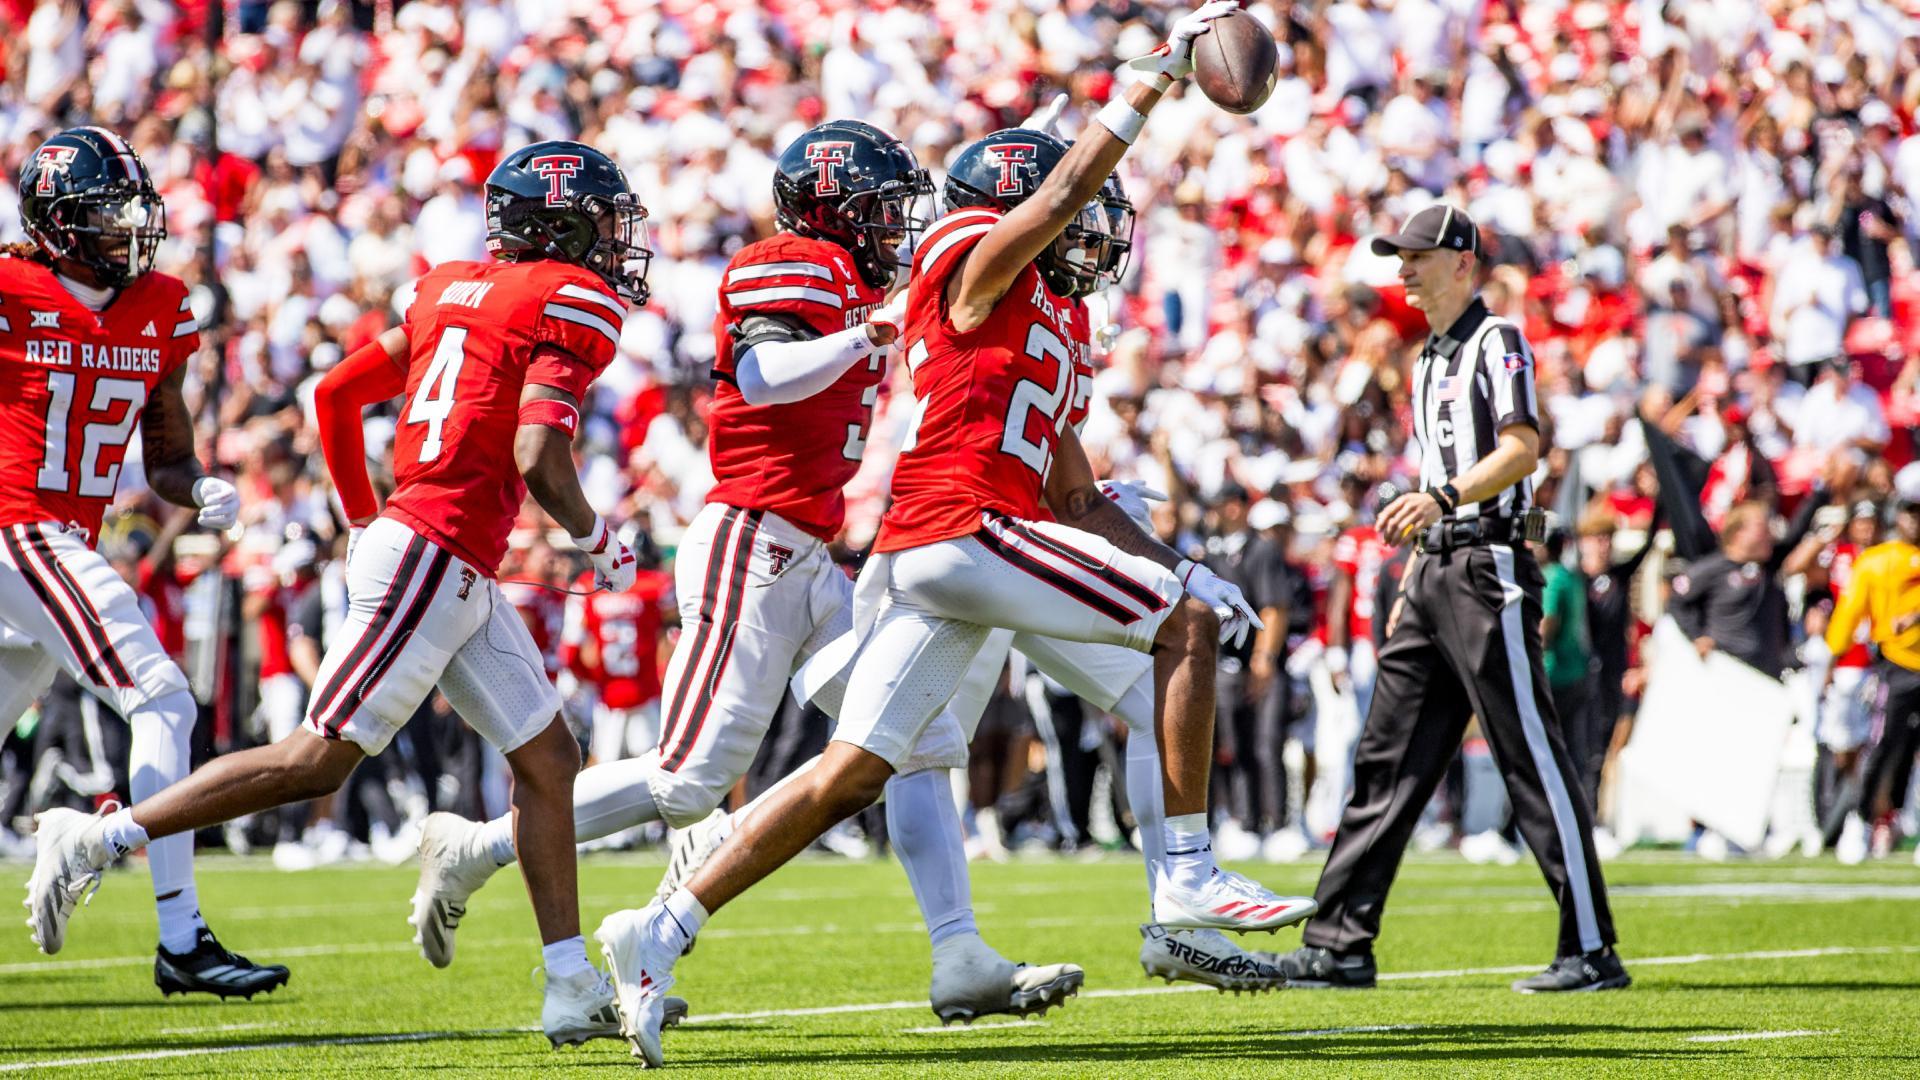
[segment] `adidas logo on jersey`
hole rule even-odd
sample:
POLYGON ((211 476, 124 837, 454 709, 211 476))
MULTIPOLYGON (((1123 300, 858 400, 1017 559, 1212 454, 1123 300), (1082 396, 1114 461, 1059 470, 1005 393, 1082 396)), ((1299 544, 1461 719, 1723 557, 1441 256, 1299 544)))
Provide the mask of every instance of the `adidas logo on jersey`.
POLYGON ((154 337, 158 336, 155 324, 150 320, 142 331, 142 336, 150 337, 154 337))

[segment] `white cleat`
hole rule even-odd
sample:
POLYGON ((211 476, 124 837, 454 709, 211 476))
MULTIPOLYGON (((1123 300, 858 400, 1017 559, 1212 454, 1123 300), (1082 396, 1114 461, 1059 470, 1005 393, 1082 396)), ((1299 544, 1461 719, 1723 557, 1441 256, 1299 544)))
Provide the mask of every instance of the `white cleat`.
POLYGON ((976 936, 967 935, 943 941, 934 951, 930 998, 932 1010, 944 1025, 957 1020, 968 1024, 982 1016, 1001 1014, 1019 1016, 1042 1015, 1078 992, 1084 982, 1084 972, 1078 965, 1058 964, 1035 967, 1006 960, 976 936))
POLYGON ((684 829, 674 830, 670 842, 670 855, 667 869, 656 891, 656 898, 665 901, 692 878, 731 833, 728 824, 731 816, 723 809, 716 809, 706 818, 684 829))
POLYGON ((467 901, 500 867, 479 839, 481 825, 452 813, 435 813, 426 818, 419 843, 421 872, 408 921, 414 928, 413 942, 420 947, 421 955, 436 967, 445 968, 454 960, 455 933, 466 912, 467 901))
POLYGON ((1212 987, 1223 992, 1259 992, 1286 988, 1286 979, 1278 967, 1255 953, 1247 952, 1215 930, 1171 930, 1151 924, 1143 924, 1140 928, 1143 939, 1139 960, 1147 976, 1162 978, 1169 983, 1181 980, 1212 987))
POLYGON ((542 1015, 543 1031, 554 1048, 579 1045, 596 1038, 621 1038, 620 1019, 611 982, 599 970, 590 970, 571 979, 547 979, 542 1015))
POLYGON ((1297 862, 1308 854, 1312 845, 1303 828, 1297 825, 1273 831, 1261 844, 1261 858, 1265 861, 1275 863, 1290 863, 1297 862))
POLYGON ((656 943, 647 927, 654 916, 664 908, 658 900, 644 909, 619 911, 607 916, 595 933, 613 983, 621 1024, 620 1033, 628 1039, 634 1056, 641 1059, 642 1067, 655 1068, 664 1065, 660 1033, 666 1025, 667 990, 674 984, 672 969, 679 954, 656 943))
POLYGON ((67 921, 82 899, 89 901, 101 882, 101 870, 114 859, 103 837, 104 815, 119 808, 116 803, 108 803, 92 816, 68 809, 51 809, 36 816, 36 865, 27 885, 26 906, 32 941, 47 955, 57 954, 63 946, 67 921))
POLYGON ((1833 848, 1839 864, 1850 866, 1864 862, 1869 853, 1869 833, 1864 820, 1856 813, 1849 813, 1845 819, 1841 834, 1833 848))
POLYGON ((1198 889, 1187 891, 1176 887, 1169 877, 1163 875, 1155 889, 1154 908, 1155 922, 1168 929, 1210 929, 1236 932, 1273 931, 1308 918, 1317 911, 1317 903, 1312 897, 1287 897, 1276 894, 1242 875, 1216 867, 1213 873, 1198 889))
POLYGON ((1462 838, 1458 848, 1460 855, 1470 863, 1477 865, 1496 864, 1502 866, 1511 866, 1520 862, 1520 853, 1495 830, 1485 830, 1462 838))

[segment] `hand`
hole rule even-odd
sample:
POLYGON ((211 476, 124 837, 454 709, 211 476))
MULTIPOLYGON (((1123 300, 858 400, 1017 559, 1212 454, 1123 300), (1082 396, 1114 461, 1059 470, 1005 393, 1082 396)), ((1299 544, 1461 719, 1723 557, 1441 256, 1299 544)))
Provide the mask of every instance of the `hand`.
POLYGON ((628 588, 635 582, 637 575, 636 559, 631 549, 611 532, 603 519, 596 516, 593 527, 585 537, 572 537, 576 546, 587 555, 595 570, 595 585, 597 589, 619 592, 628 588))
POLYGON ((1112 352, 1121 333, 1121 328, 1118 324, 1109 322, 1095 329, 1093 333, 1093 344, 1097 355, 1105 355, 1112 352))
POLYGON ((1385 633, 1388 638, 1392 636, 1401 618, 1405 603, 1404 595, 1397 596, 1390 610, 1385 627, 1385 633))
POLYGON ((1713 639, 1709 637, 1701 637, 1694 639, 1693 643, 1701 659, 1707 659, 1716 646, 1713 639))
POLYGON ((1193 42, 1198 36, 1209 31, 1213 21, 1242 7, 1237 0, 1212 0, 1201 7, 1174 22, 1167 41, 1147 55, 1129 61, 1125 67, 1158 89, 1165 90, 1173 82, 1187 77, 1193 72, 1192 55, 1193 42))
POLYGON ((240 501, 237 491, 231 483, 215 477, 203 477, 194 483, 192 493, 195 505, 199 507, 198 523, 202 526, 218 530, 227 529, 236 523, 240 508, 240 501))
POLYGON ((1100 480, 1097 486, 1102 493, 1119 507, 1142 531, 1153 534, 1148 501, 1165 501, 1169 496, 1138 481, 1109 480, 1100 480))
POLYGON ((867 317, 866 328, 869 339, 876 347, 885 347, 897 340, 905 323, 908 290, 902 287, 890 298, 872 310, 867 317))
POLYGON ((1442 512, 1439 502, 1427 492, 1409 492, 1394 500, 1380 514, 1376 523, 1376 530, 1391 543, 1402 545, 1411 542, 1427 528, 1441 520, 1442 512))
POLYGON ((1253 629, 1264 629, 1265 625, 1238 587, 1220 578, 1204 565, 1188 561, 1182 573, 1183 585, 1190 596, 1210 606, 1220 620, 1220 643, 1238 646, 1243 644, 1253 629))

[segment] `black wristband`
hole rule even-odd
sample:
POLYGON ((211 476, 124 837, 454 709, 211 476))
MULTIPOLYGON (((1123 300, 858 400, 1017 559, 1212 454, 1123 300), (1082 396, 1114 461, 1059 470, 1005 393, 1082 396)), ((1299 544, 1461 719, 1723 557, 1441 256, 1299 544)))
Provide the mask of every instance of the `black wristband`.
POLYGON ((1447 483, 1435 488, 1430 488, 1427 493, 1440 505, 1444 516, 1453 514, 1457 509, 1459 501, 1459 494, 1456 487, 1451 483, 1447 483))

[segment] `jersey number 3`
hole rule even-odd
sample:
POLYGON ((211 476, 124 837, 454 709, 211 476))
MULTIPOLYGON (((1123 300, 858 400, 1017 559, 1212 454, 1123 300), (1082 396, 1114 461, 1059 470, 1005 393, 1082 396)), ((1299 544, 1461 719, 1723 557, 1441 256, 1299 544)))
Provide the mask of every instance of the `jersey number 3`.
MULTIPOLYGON (((117 423, 88 423, 83 430, 77 496, 93 498, 109 498, 114 494, 120 469, 119 463, 97 473, 98 457, 103 450, 123 449, 139 419, 148 392, 145 383, 135 380, 103 377, 94 383, 92 395, 86 407, 94 413, 102 413, 121 401, 129 406, 117 423)), ((68 493, 72 479, 67 468, 69 421, 75 389, 75 376, 68 372, 48 372, 49 398, 44 435, 45 455, 36 477, 37 488, 68 493)))
POLYGON ((448 327, 441 336, 428 368, 408 408, 404 422, 411 424, 426 423, 428 428, 419 450, 418 460, 423 463, 436 460, 443 447, 442 427, 454 409, 456 386, 465 360, 464 345, 468 332, 466 327, 448 327))

